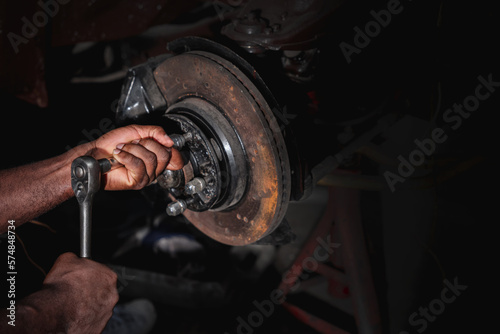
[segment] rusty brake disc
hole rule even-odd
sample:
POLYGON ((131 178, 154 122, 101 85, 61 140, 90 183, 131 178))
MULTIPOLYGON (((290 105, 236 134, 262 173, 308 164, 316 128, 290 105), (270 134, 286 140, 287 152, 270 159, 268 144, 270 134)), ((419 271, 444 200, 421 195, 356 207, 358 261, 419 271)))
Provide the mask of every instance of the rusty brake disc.
POLYGON ((285 144, 279 125, 271 109, 261 93, 248 77, 234 64, 215 54, 203 51, 190 51, 166 59, 154 70, 154 78, 168 106, 164 116, 178 125, 178 130, 187 140, 183 149, 188 157, 186 172, 182 175, 184 183, 196 179, 197 184, 192 183, 193 187, 199 186, 198 192, 188 194, 174 187, 169 189, 174 198, 187 207, 183 214, 191 223, 208 236, 220 242, 231 245, 244 245, 253 243, 271 233, 281 222, 287 209, 290 193, 290 168, 285 144))

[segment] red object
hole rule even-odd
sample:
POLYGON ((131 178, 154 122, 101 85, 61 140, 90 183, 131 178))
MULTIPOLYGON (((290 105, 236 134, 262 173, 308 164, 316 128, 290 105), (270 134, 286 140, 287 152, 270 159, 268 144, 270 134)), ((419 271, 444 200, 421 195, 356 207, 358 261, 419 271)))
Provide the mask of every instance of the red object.
MULTIPOLYGON (((285 295, 289 293, 301 275, 308 258, 315 258, 315 251, 320 247, 325 245, 325 239, 330 246, 335 246, 334 237, 338 237, 339 244, 337 249, 322 263, 318 263, 315 271, 329 280, 329 293, 333 296, 339 298, 352 298, 353 314, 359 334, 376 334, 381 333, 381 322, 377 297, 375 291, 361 220, 359 204, 359 190, 336 187, 330 187, 327 208, 322 218, 314 229, 295 260, 286 276, 286 282, 282 281, 279 288, 285 295), (335 267, 323 263, 328 261, 332 262, 335 267), (344 272, 335 268, 344 267, 344 272)), ((298 319, 324 334, 343 333, 347 332, 324 320, 312 315, 292 304, 285 303, 284 307, 298 319)))
POLYGON ((348 332, 305 311, 296 306, 285 302, 282 306, 289 311, 293 316, 302 322, 308 325, 319 332, 325 334, 349 334, 348 332))

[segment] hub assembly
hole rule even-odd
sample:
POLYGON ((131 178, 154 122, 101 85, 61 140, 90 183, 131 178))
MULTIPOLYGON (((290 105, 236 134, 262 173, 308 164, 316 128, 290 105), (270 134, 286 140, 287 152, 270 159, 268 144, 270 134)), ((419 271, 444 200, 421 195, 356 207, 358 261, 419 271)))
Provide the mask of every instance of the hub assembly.
MULTIPOLYGON (((142 87, 140 98, 149 103, 160 95, 164 103, 161 113, 170 134, 174 132, 173 139, 186 160, 183 170, 164 172, 158 179, 158 185, 165 190, 172 201, 167 208, 167 213, 171 215, 183 214, 191 223, 208 236, 220 242, 231 245, 244 245, 253 243, 270 234, 282 221, 287 208, 290 194, 290 169, 286 147, 280 128, 271 108, 263 96, 270 93, 260 91, 251 79, 240 69, 242 64, 235 64, 215 53, 197 50, 184 52, 159 61, 152 70, 154 87, 142 87)), ((132 105, 132 98, 122 98, 122 110, 127 110, 126 104, 132 105)), ((148 111, 155 109, 154 105, 147 105, 148 111)), ((130 85, 137 84, 137 80, 129 80, 130 85)), ((134 91, 130 88, 123 88, 128 92, 134 91)), ((249 65, 245 62, 244 66, 248 70, 249 65)))

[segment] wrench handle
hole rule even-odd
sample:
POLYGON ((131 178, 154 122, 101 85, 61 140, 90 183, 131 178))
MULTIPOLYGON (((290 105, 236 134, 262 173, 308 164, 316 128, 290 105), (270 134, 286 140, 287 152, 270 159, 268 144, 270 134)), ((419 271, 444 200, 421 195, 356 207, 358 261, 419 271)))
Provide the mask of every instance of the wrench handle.
POLYGON ((113 158, 105 158, 98 160, 98 161, 102 175, 110 171, 123 166, 123 165, 113 158))
POLYGON ((92 219, 92 204, 87 200, 80 204, 80 258, 91 258, 91 241, 92 219))
POLYGON ((77 158, 72 162, 71 173, 71 184, 80 208, 80 255, 84 258, 90 258, 92 219, 92 207, 94 196, 98 191, 100 187, 101 173, 100 167, 98 161, 92 157, 88 156, 83 156, 78 158, 77 158))
POLYGON ((91 242, 92 220, 92 207, 94 196, 98 191, 100 186, 101 175, 114 169, 124 166, 113 158, 110 158, 97 160, 89 156, 83 156, 74 160, 72 164, 71 175, 71 181, 74 192, 80 207, 80 258, 91 258, 91 242))

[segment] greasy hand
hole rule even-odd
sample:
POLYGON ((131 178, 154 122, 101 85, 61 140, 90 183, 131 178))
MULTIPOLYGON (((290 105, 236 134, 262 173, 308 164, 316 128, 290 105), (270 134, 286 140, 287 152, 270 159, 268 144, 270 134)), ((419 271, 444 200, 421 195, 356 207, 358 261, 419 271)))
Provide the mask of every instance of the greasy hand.
POLYGON ((112 314, 113 308, 118 300, 118 294, 116 286, 117 276, 113 271, 103 265, 88 259, 78 258, 74 253, 65 253, 58 258, 43 282, 43 289, 51 289, 54 297, 53 307, 58 310, 59 316, 64 325, 67 333, 101 333, 112 314))
POLYGON ((104 189, 109 190, 116 190, 141 189, 152 182, 166 169, 176 170, 183 167, 183 162, 180 154, 177 150, 172 148, 173 142, 164 131, 162 127, 156 126, 132 125, 116 129, 105 134, 92 143, 94 146, 91 153, 96 159, 112 157, 125 166, 111 171, 104 175, 104 189))

